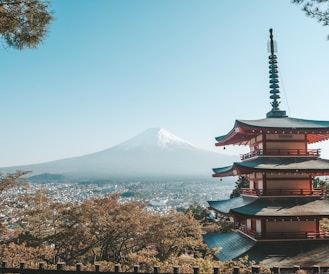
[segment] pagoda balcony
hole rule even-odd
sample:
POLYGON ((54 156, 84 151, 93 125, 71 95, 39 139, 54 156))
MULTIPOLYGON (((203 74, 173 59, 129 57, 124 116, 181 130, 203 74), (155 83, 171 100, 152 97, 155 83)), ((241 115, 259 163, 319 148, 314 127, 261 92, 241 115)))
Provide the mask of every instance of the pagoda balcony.
POLYGON ((327 231, 322 231, 318 232, 308 231, 286 232, 271 232, 261 233, 256 231, 252 229, 247 228, 244 224, 242 226, 238 228, 238 230, 247 235, 253 238, 258 240, 277 239, 318 239, 329 238, 329 232, 327 231))
POLYGON ((241 188, 240 190, 240 194, 242 195, 257 196, 292 196, 290 195, 298 196, 311 196, 309 195, 316 196, 322 196, 326 193, 325 189, 321 188, 315 188, 310 190, 302 189, 271 189, 261 190, 257 189, 241 188))
POLYGON ((265 150, 261 149, 258 149, 244 154, 240 154, 241 160, 244 160, 259 156, 312 156, 316 157, 320 156, 321 150, 322 149, 269 149, 265 150))
POLYGON ((247 235, 255 239, 261 239, 261 233, 255 231, 255 230, 247 228, 245 225, 243 225, 239 227, 238 230, 247 235))
POLYGON ((300 231, 296 232, 270 232, 264 233, 264 239, 307 239, 320 238, 320 233, 305 231, 300 231))

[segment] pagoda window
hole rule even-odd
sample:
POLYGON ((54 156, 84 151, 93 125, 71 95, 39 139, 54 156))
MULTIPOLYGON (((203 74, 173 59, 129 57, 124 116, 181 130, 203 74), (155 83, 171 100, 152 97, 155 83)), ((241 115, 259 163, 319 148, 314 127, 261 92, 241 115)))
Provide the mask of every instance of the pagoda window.
POLYGON ((247 219, 246 221, 246 225, 248 229, 252 229, 252 224, 251 219, 247 219))
POLYGON ((242 188, 240 189, 240 193, 246 195, 262 195, 263 193, 263 174, 258 172, 256 173, 251 173, 248 178, 249 180, 249 187, 247 188, 242 188))
POLYGON ((261 220, 257 219, 256 222, 256 231, 257 233, 261 233, 262 231, 262 224, 261 220))
POLYGON ((262 142, 263 138, 263 135, 261 134, 257 136, 256 137, 256 142, 259 142, 257 143, 262 142))
POLYGON ((250 139, 250 145, 252 146, 254 145, 262 142, 263 138, 262 134, 261 134, 259 135, 258 135, 250 139))
POLYGON ((263 178, 263 174, 261 172, 257 172, 256 175, 257 180, 258 179, 262 179, 263 178))
POLYGON ((255 174, 253 173, 252 172, 249 176, 249 189, 254 189, 255 187, 255 174))
POLYGON ((261 134, 251 139, 249 144, 250 148, 250 152, 255 152, 261 150, 263 146, 262 145, 262 136, 261 134))

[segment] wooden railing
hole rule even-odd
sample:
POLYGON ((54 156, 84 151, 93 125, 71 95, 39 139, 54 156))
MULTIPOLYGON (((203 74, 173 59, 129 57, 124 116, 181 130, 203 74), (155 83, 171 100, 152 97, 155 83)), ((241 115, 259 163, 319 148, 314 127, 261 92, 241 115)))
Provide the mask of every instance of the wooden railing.
POLYGON ((299 232, 266 232, 266 235, 265 233, 264 238, 269 239, 304 239, 317 238, 317 233, 319 236, 319 233, 303 231, 299 232))
POLYGON ((254 151, 243 154, 240 155, 242 161, 243 160, 248 159, 254 157, 263 155, 270 156, 320 156, 321 150, 322 149, 268 149, 264 151, 263 149, 257 149, 259 150, 254 150, 254 151))
POLYGON ((304 239, 329 238, 329 232, 321 230, 320 232, 305 231, 293 232, 268 232, 264 233, 256 232, 255 230, 247 228, 244 224, 237 229, 239 230, 245 234, 255 239, 304 239))
POLYGON ((237 229, 239 230, 245 234, 255 239, 259 239, 263 237, 262 236, 261 233, 255 231, 255 230, 247 228, 244 224, 237 229))
MULTIPOLYGON (((114 271, 108 271, 104 272, 99 269, 99 266, 95 265, 95 271, 83 271, 82 264, 76 264, 76 270, 65 270, 65 264, 58 264, 56 270, 45 270, 43 264, 40 264, 39 269, 29 269, 25 268, 26 263, 21 263, 19 268, 12 268, 8 267, 4 261, 0 270, 2 274, 12 273, 23 274, 101 274, 119 274, 127 273, 134 274, 138 273, 149 274, 188 274, 190 273, 184 273, 179 271, 179 266, 173 267, 173 272, 159 272, 159 267, 155 266, 153 269, 153 272, 139 272, 139 265, 134 266, 133 272, 121 272, 120 267, 116 265, 114 271)), ((319 274, 320 273, 328 273, 329 269, 329 266, 322 266, 316 265, 300 267, 299 265, 294 265, 290 267, 286 267, 274 266, 270 268, 272 274, 296 273, 301 270, 305 273, 319 274)), ((228 273, 237 274, 244 273, 248 273, 257 274, 262 273, 260 265, 251 265, 250 270, 246 270, 245 266, 234 265, 232 262, 233 265, 228 269, 221 269, 217 266, 213 267, 212 272, 213 274, 228 273)), ((200 274, 200 270, 199 266, 193 266, 193 271, 189 274, 200 274)))
POLYGON ((302 189, 271 189, 261 190, 257 189, 241 188, 240 190, 240 194, 242 195, 263 196, 287 196, 294 195, 301 196, 305 195, 310 196, 308 195, 317 196, 323 196, 325 193, 325 189, 321 188, 315 188, 310 190, 302 189))
POLYGON ((305 231, 303 232, 270 232, 272 233, 267 232, 265 236, 266 239, 317 239, 321 238, 321 239, 329 237, 329 233, 327 231, 313 232, 305 231))
MULTIPOLYGON (((129 272, 122 272, 119 265, 116 265, 114 271, 108 271, 104 272, 100 270, 99 265, 95 265, 95 271, 82 271, 82 264, 78 263, 76 266, 76 270, 65 270, 65 264, 61 263, 57 265, 57 269, 55 270, 44 269, 44 265, 40 263, 39 269, 28 269, 25 267, 26 263, 21 263, 19 268, 9 268, 6 262, 3 262, 0 268, 0 273, 5 274, 13 273, 22 274, 101 274, 99 273, 106 274, 118 274, 129 273, 134 274, 138 273, 149 274, 153 273, 156 274, 184 274, 183 272, 180 272, 180 266, 174 266, 172 272, 161 272, 158 266, 153 267, 153 272, 139 272, 139 265, 134 265, 133 271, 129 272)), ((228 273, 226 269, 221 270, 216 265, 213 269, 213 274, 228 273)), ((251 273, 260 273, 260 265, 251 265, 251 273)), ((240 274, 240 266, 233 266, 230 273, 236 274, 240 274)), ((194 266, 193 270, 190 274, 200 274, 200 270, 199 266, 194 266)), ((190 273, 185 273, 186 274, 190 273)))

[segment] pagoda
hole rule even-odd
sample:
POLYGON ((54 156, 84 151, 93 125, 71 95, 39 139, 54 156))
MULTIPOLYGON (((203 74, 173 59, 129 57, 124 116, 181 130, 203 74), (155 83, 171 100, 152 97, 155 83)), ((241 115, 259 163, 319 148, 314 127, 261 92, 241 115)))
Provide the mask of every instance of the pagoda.
POLYGON ((210 248, 219 248, 219 252, 215 256, 220 260, 234 260, 248 255, 249 260, 253 260, 271 265, 292 266, 296 264, 303 266, 311 266, 316 264, 329 266, 329 234, 321 227, 321 223, 324 219, 329 218, 329 202, 324 189, 314 187, 314 179, 320 176, 329 176, 329 161, 320 157, 321 149, 310 149, 308 145, 329 139, 329 121, 310 120, 288 117, 286 111, 279 109, 280 101, 278 67, 275 42, 273 38, 273 32, 270 28, 269 53, 269 87, 271 110, 266 114, 266 118, 257 120, 236 120, 232 130, 226 134, 215 138, 216 146, 241 145, 250 147, 249 153, 241 155, 241 161, 234 163, 230 166, 213 169, 213 177, 242 176, 248 179, 249 187, 240 189, 240 196, 226 200, 214 201, 208 201, 209 207, 219 215, 229 217, 235 224, 236 230, 228 233, 208 234, 203 237, 210 248))

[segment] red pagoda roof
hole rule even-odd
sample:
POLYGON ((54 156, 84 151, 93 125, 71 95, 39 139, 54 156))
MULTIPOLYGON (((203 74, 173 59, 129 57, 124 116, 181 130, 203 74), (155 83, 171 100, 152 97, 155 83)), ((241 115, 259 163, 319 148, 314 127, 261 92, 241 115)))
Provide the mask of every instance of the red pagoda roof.
POLYGON ((273 118, 268 118, 256 120, 236 120, 235 124, 233 128, 228 134, 214 138, 217 140, 216 146, 222 146, 234 144, 241 145, 247 145, 250 140, 254 137, 262 133, 285 134, 298 134, 302 133, 307 134, 307 143, 314 143, 325 140, 329 139, 329 121, 310 120, 286 117, 277 117, 273 118))
POLYGON ((298 173, 312 173, 314 176, 329 175, 329 160, 319 158, 311 157, 259 157, 252 160, 241 162, 235 162, 232 166, 228 166, 220 168, 214 168, 213 170, 214 172, 213 177, 223 177, 240 175, 249 174, 253 172, 278 172, 293 173, 297 172, 298 173))

